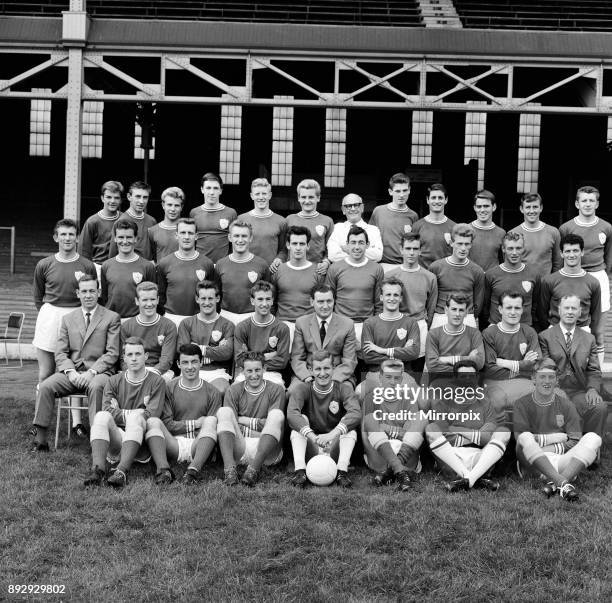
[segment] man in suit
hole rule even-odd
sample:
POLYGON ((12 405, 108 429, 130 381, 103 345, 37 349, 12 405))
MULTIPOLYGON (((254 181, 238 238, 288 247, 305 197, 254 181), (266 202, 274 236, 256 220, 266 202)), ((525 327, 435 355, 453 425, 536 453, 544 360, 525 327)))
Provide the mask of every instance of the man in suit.
POLYGON ((354 371, 357 363, 356 352, 356 342, 353 321, 349 318, 333 313, 334 303, 334 295, 332 289, 328 285, 320 284, 313 288, 311 294, 311 303, 314 313, 299 317, 295 324, 295 333, 291 351, 291 365, 297 380, 307 383, 313 382, 312 360, 314 352, 324 349, 331 353, 333 369, 332 380, 342 383, 346 382, 354 387, 354 371))
MULTIPOLYGON (((114 372, 119 355, 120 343, 120 318, 118 314, 99 305, 98 300, 100 293, 96 276, 91 273, 79 277, 77 295, 82 306, 62 318, 57 352, 55 352, 56 372, 40 384, 38 402, 34 419, 36 433, 32 451, 48 451, 47 435, 48 427, 52 419, 55 398, 77 393, 86 393, 89 401, 89 419, 91 425, 97 411, 101 409, 104 388, 109 378, 114 372)), ((73 433, 80 437, 87 437, 87 432, 81 423, 80 410, 73 409, 73 433)))
POLYGON ((600 394, 602 376, 598 359, 596 339, 593 335, 576 326, 581 310, 581 299, 576 295, 568 295, 561 298, 559 305, 559 323, 540 333, 539 340, 543 357, 554 359, 559 375, 559 386, 573 402, 581 419, 583 433, 593 432, 602 436, 607 414, 607 405, 600 394))

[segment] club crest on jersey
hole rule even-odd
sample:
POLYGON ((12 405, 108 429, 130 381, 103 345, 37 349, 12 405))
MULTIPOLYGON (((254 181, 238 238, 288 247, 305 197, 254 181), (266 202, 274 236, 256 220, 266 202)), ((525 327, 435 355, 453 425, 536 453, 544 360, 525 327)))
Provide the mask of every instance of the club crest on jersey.
POLYGON ((249 271, 247 274, 247 276, 249 280, 251 283, 255 283, 257 281, 258 277, 258 273, 254 271, 249 271))
POLYGON ((334 400, 332 400, 329 404, 329 409, 330 413, 334 414, 334 415, 338 413, 340 408, 338 402, 334 400))
POLYGON ((409 348, 407 347, 412 347, 414 344, 414 340, 412 339, 408 339, 404 347, 409 348))
POLYGON ((606 240, 606 235, 603 231, 598 234, 598 238, 601 245, 605 244, 606 240))
POLYGON ((229 224, 229 223, 228 219, 224 218, 221 218, 219 221, 219 225, 221 229, 226 230, 229 224))
POLYGON ((157 337, 158 345, 162 346, 165 339, 165 335, 158 335, 157 337))
POLYGON ((275 348, 276 348, 278 341, 278 337, 274 336, 270 336, 268 340, 269 346, 274 349, 275 348))
POLYGON ((409 224, 405 224, 404 227, 404 233, 410 233, 412 230, 412 226, 409 224))
POLYGON ((76 280, 78 281, 84 274, 84 272, 80 271, 75 271, 74 274, 76 280))
POLYGON ((451 233, 447 232, 445 232, 444 235, 445 243, 446 241, 447 245, 450 245, 452 241, 451 237, 451 233))
POLYGON ((143 274, 139 272, 133 272, 132 274, 133 282, 137 285, 141 282, 143 278, 143 274))
POLYGON ((562 415, 556 415, 556 423, 559 428, 560 428, 564 425, 565 421, 564 416, 562 415))
POLYGON ((316 233, 320 236, 323 237, 326 231, 325 227, 322 225, 316 225, 315 228, 316 233))
POLYGON ((530 292, 532 288, 532 283, 529 281, 522 281, 521 284, 525 292, 530 292))
POLYGON ((201 281, 205 280, 206 276, 206 272, 204 270, 200 269, 199 269, 195 271, 197 277, 199 281, 201 281))
POLYGON ((211 333, 211 339, 215 342, 219 342, 222 336, 222 332, 218 330, 213 330, 211 333))
POLYGON ((398 338, 401 340, 405 339, 405 338, 407 334, 407 330, 403 328, 398 328, 396 331, 398 338))
POLYGON ((522 341, 519 345, 520 354, 524 356, 527 350, 527 343, 523 342, 522 341))

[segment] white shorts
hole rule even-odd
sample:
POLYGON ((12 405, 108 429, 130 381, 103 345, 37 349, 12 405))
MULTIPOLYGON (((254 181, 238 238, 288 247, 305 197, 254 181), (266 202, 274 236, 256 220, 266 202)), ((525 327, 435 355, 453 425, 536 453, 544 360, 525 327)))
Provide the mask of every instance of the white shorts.
MULTIPOLYGON (((397 455, 403 443, 402 440, 396 439, 389 439, 389 443, 394 453, 397 455)), ((419 457, 419 460, 417 466, 415 470, 416 473, 421 473, 422 469, 422 465, 419 457)), ((372 469, 368 462, 368 458, 367 454, 364 454, 365 463, 368 468, 372 469)))
POLYGON ((285 321, 282 322, 289 328, 290 336, 290 349, 291 349, 293 342, 295 330, 295 322, 285 321))
MULTIPOLYGON (((245 445, 245 450, 243 455, 239 462, 242 465, 247 465, 253 461, 256 455, 260 438, 248 437, 244 437, 245 445)), ((264 465, 274 465, 280 462, 283 456, 282 446, 278 453, 274 454, 274 450, 272 451, 272 455, 268 457, 264 460, 264 465)))
POLYGON ((482 449, 469 446, 470 447, 453 447, 453 452, 459 459, 467 470, 471 471, 478 461, 482 452, 482 449))
POLYGON ((601 290, 601 311, 605 312, 609 311, 611 306, 610 301, 610 284, 608 275, 605 269, 598 271, 588 273, 593 276, 599 281, 601 290))
POLYGON ((195 438, 191 438, 183 436, 175 436, 177 441, 178 447, 178 456, 177 463, 185 462, 189 463, 193 460, 191 451, 193 443, 195 442, 195 438))
POLYGON ((96 271, 98 281, 98 285, 100 288, 101 284, 101 269, 102 265, 94 262, 94 264, 96 271))
MULTIPOLYGON (((433 317, 432 323, 430 329, 442 326, 448 324, 448 319, 446 313, 435 313, 433 317)), ((464 324, 472 327, 477 328, 477 325, 475 317, 473 314, 466 314, 464 321, 464 324)))
POLYGON ((200 378, 209 383, 217 379, 224 379, 228 381, 231 381, 231 376, 227 373, 225 369, 219 368, 221 369, 205 370, 200 370, 199 373, 200 378))
MULTIPOLYGON (((276 383, 285 387, 284 382, 280 373, 273 371, 263 371, 263 379, 276 383)), ((239 382, 244 381, 244 375, 245 374, 241 373, 234 379, 234 384, 239 382)))
POLYGON ((357 351, 361 350, 361 340, 363 327, 363 323, 359 323, 355 322, 354 324, 354 328, 356 339, 357 347, 357 351))
POLYGON ((231 322, 235 325, 237 325, 241 322, 251 317, 255 312, 241 313, 234 313, 224 309, 220 310, 220 315, 225 318, 231 322))
POLYGON ((425 356, 426 342, 428 331, 426 319, 422 319, 417 321, 419 327, 420 335, 420 343, 419 358, 423 357, 425 356))
POLYGON ((176 326, 178 330, 178 328, 180 324, 187 316, 179 315, 175 315, 167 312, 163 315, 173 322, 176 326))
POLYGON ((34 337, 32 344, 41 350, 54 353, 57 348, 61 323, 61 318, 76 309, 75 307, 59 307, 46 302, 41 308, 38 314, 35 329, 34 337))

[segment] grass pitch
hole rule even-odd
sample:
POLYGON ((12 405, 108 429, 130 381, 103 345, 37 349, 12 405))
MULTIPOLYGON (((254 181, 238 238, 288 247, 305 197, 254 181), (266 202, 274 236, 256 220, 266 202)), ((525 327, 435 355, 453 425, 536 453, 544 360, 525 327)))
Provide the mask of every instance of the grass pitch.
POLYGON ((502 480, 502 490, 495 494, 479 491, 450 495, 442 490, 442 481, 434 473, 425 473, 413 491, 403 495, 390 488, 375 490, 370 485, 371 474, 360 464, 350 473, 355 488, 347 492, 334 487, 297 491, 290 486, 288 467, 264 472, 261 483, 253 489, 224 487, 220 464, 206 469, 204 482, 190 489, 177 484, 161 489, 153 484, 151 470, 143 466, 131 472, 129 485, 121 492, 106 488, 84 490, 81 480, 91 465, 87 444, 61 441, 59 450, 46 455, 27 453, 30 438, 25 434, 33 416, 32 385, 37 377, 33 362, 22 369, 0 369, 0 444, 2 532, 0 536, 1 600, 128 601, 264 600, 277 601, 391 601, 481 601, 496 600, 565 601, 612 600, 612 543, 612 456, 606 451, 602 468, 585 473, 577 482, 582 499, 573 505, 556 497, 547 501, 530 482, 522 482, 514 475, 502 480), (14 594, 9 585, 64 585, 64 594, 14 594))

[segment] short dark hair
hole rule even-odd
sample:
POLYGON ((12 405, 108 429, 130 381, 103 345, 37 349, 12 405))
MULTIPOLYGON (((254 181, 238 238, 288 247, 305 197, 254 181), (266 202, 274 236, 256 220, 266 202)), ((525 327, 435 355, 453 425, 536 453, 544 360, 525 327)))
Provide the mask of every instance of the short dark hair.
POLYGON ((75 220, 67 218, 63 218, 56 222, 54 226, 53 235, 57 235, 60 227, 70 228, 74 228, 78 235, 79 229, 78 225, 75 220))
POLYGON ((250 297, 255 297, 256 293, 260 291, 267 292, 271 292, 274 299, 275 297, 275 289, 274 285, 267 281, 263 280, 259 280, 251 287, 250 292, 250 297))
POLYGON ((221 189, 223 188, 223 182, 220 176, 216 175, 216 174, 211 172, 207 172, 202 176, 201 181, 201 186, 203 186, 206 181, 215 181, 219 184, 221 189))
POLYGON ((246 361, 257 361, 261 363, 263 368, 265 362, 265 358, 263 352, 253 351, 244 351, 240 356, 240 361, 243 366, 246 361))
POLYGON ((311 289, 310 294, 310 296, 313 300, 317 292, 323 293, 327 293, 331 292, 335 300, 335 294, 331 286, 328 285, 323 283, 321 283, 316 285, 311 289))
POLYGON ((584 239, 579 235, 572 233, 568 233, 561 237, 559 246, 561 251, 563 251, 565 245, 579 245, 581 251, 584 250, 584 239))
POLYGON ((365 236, 366 243, 369 243, 369 239, 367 231, 363 228, 358 226, 353 225, 350 228, 347 235, 347 242, 348 242, 351 236, 358 236, 362 234, 365 235, 365 236))
POLYGON ((122 348, 122 353, 124 353, 127 345, 138 345, 142 346, 145 351, 146 351, 145 343, 143 339, 139 337, 135 336, 131 336, 126 339, 123 343, 122 348))
POLYGON ((520 291, 505 290, 499 295, 498 300, 499 306, 503 306, 503 300, 507 297, 513 299, 520 298, 524 306, 525 301, 524 296, 520 291))
POLYGON ((289 227, 286 233, 286 243, 290 243, 290 239, 291 235, 302 236, 306 236, 307 243, 309 243, 311 239, 312 235, 310 229, 303 226, 294 225, 289 227))
POLYGON ((197 283, 196 288, 196 296, 198 296, 200 290, 211 289, 215 290, 216 295, 220 295, 220 288, 218 284, 214 281, 209 280, 205 280, 197 283))
POLYGON ((203 357, 202 351, 199 345, 192 343, 187 343, 181 345, 178 350, 179 358, 181 354, 189 356, 197 355, 201 361, 203 357))
POLYGON ((469 299, 467 295, 461 293, 455 292, 451 292, 448 296, 445 303, 446 307, 450 307, 450 302, 453 301, 458 304, 464 304, 469 305, 469 299))
POLYGON ((142 190, 146 190, 149 194, 151 191, 151 185, 142 181, 136 181, 132 183, 131 183, 128 190, 128 194, 131 194, 133 190, 139 189, 142 190))
POLYGON ((114 229, 115 235, 117 230, 121 229, 122 230, 132 230, 134 235, 137 236, 138 232, 138 226, 135 221, 124 218, 121 218, 115 222, 114 229))

